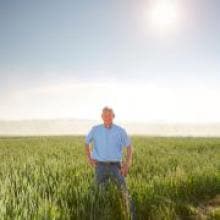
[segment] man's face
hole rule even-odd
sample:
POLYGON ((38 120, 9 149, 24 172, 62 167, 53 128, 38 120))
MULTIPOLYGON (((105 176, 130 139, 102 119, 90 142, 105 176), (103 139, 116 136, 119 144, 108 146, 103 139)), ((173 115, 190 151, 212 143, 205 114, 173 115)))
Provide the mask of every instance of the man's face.
POLYGON ((102 114, 102 118, 105 124, 111 124, 113 120, 114 116, 112 112, 110 111, 104 111, 102 114))

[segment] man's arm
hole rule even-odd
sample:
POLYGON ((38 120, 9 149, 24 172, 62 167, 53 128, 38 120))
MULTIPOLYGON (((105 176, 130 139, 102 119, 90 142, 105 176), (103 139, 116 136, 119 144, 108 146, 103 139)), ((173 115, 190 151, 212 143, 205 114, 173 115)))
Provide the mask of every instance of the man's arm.
POLYGON ((132 164, 132 159, 133 149, 131 145, 130 144, 127 148, 126 158, 126 162, 124 162, 128 165, 128 169, 132 164))
POLYGON ((91 156, 90 143, 93 141, 94 127, 92 127, 87 135, 86 134, 85 141, 85 151, 86 157, 90 165, 93 167, 96 165, 95 162, 94 158, 93 160, 91 156))
POLYGON ((91 154, 90 145, 86 143, 85 144, 85 151, 86 157, 89 163, 92 167, 95 167, 96 166, 96 162, 93 158, 92 160, 91 154))
POLYGON ((130 145, 126 147, 127 149, 126 156, 126 160, 122 162, 121 173, 122 175, 126 177, 128 173, 128 171, 132 164, 132 161, 133 147, 130 145))
POLYGON ((128 135, 125 129, 122 129, 122 145, 124 148, 125 146, 127 150, 126 154, 126 158, 125 161, 122 162, 121 173, 124 176, 126 176, 130 167, 132 163, 132 159, 133 149, 130 137, 128 135))
POLYGON ((90 146, 89 144, 85 143, 85 151, 86 157, 88 161, 91 159, 91 155, 90 146))

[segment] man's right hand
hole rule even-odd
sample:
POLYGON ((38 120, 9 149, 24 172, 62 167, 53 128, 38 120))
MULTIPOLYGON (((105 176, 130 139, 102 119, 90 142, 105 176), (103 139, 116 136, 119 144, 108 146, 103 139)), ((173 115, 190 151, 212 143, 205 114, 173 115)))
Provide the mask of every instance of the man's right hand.
POLYGON ((97 163, 96 160, 92 159, 88 159, 90 167, 91 166, 92 167, 96 167, 97 163))
POLYGON ((89 144, 86 143, 85 146, 85 150, 88 162, 90 166, 95 167, 96 167, 96 160, 94 160, 91 156, 89 144))

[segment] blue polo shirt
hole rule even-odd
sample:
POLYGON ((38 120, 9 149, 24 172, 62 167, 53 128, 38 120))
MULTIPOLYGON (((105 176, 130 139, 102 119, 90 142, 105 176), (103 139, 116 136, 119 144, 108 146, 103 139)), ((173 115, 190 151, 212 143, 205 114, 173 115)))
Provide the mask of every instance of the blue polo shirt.
POLYGON ((111 125, 109 128, 105 127, 103 122, 103 124, 94 125, 90 130, 86 136, 84 141, 88 144, 92 143, 93 148, 91 157, 96 160, 101 161, 122 161, 122 148, 131 145, 131 140, 129 136, 127 134, 126 130, 120 126, 113 123, 111 125))

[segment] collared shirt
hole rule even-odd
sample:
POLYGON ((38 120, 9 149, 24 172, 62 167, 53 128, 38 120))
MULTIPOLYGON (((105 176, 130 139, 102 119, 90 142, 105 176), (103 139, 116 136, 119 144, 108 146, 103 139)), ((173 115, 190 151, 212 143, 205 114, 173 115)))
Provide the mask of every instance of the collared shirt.
POLYGON ((96 160, 101 161, 122 161, 122 148, 131 145, 131 140, 129 136, 127 134, 126 130, 120 126, 113 123, 112 123, 110 127, 105 127, 104 123, 102 124, 94 125, 90 130, 86 136, 84 141, 88 144, 92 143, 93 148, 91 157, 96 160))

